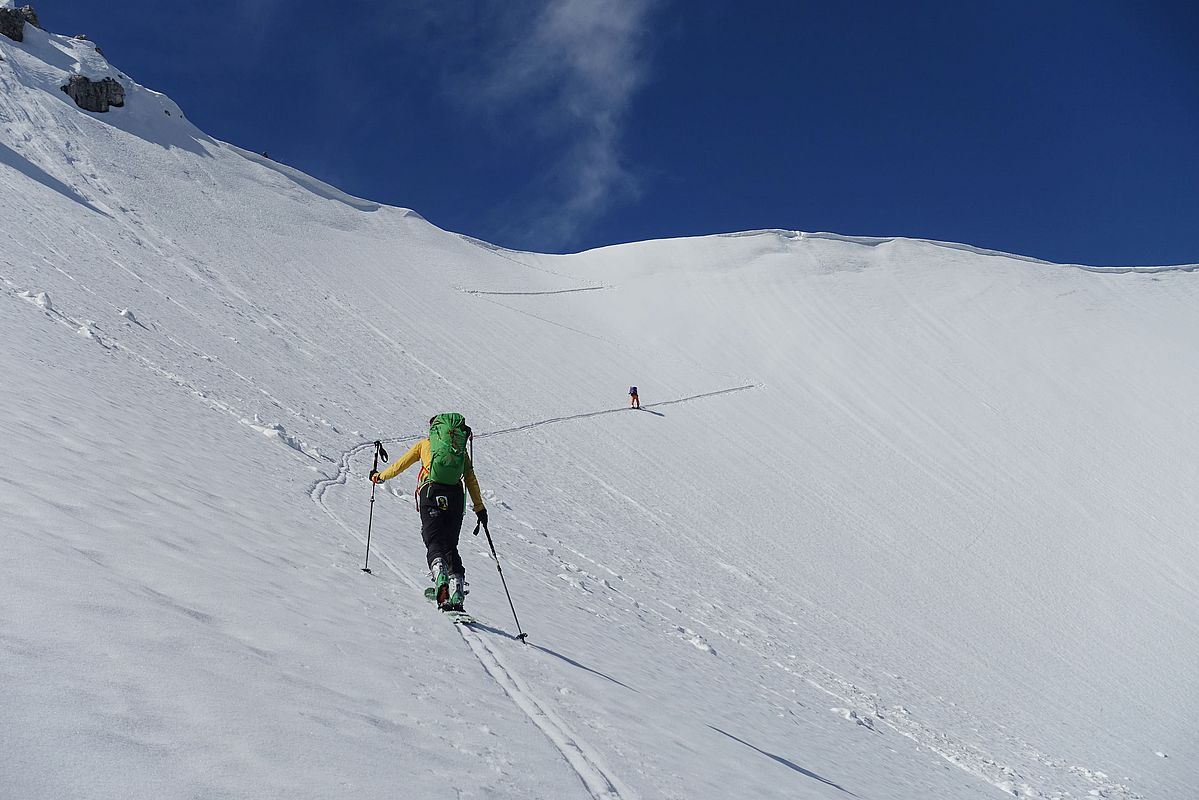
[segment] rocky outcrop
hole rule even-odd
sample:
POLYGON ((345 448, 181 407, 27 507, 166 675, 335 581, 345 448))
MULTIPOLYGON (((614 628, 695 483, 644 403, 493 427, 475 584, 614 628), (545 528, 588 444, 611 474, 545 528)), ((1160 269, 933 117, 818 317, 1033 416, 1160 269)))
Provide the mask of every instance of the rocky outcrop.
POLYGON ((27 22, 35 27, 41 28, 36 12, 31 6, 27 5, 17 9, 0 8, 0 34, 20 43, 24 40, 24 27, 27 22))
POLYGON ((70 82, 61 89, 70 96, 81 109, 94 112, 107 112, 111 106, 120 107, 124 106, 125 90, 119 82, 110 77, 96 82, 80 75, 71 76, 70 82))
POLYGON ((80 33, 72 37, 75 41, 81 41, 92 42, 94 46, 97 53, 101 55, 105 55, 99 45, 97 45, 85 34, 80 33))
POLYGON ((24 38, 23 32, 25 21, 15 10, 0 8, 0 35, 3 35, 17 42, 22 42, 24 38))

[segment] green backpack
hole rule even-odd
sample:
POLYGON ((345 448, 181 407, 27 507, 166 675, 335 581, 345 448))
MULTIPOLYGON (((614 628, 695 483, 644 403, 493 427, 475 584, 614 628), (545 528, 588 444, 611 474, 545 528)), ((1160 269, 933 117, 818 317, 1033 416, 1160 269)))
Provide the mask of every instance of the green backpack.
POLYGON ((459 483, 463 477, 467 460, 467 448, 471 435, 471 429, 466 425, 464 417, 458 413, 443 413, 435 416, 431 422, 429 434, 431 457, 428 471, 427 480, 436 483, 452 485, 459 483))

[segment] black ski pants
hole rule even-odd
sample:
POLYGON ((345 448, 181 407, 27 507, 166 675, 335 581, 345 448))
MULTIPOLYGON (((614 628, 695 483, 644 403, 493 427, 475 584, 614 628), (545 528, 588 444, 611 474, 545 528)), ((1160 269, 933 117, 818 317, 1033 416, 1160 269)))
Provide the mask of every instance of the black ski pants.
POLYGON ((450 573, 464 573, 464 569, 458 550, 458 545, 465 508, 464 490, 462 484, 450 485, 430 482, 420 489, 417 496, 422 525, 421 529, 422 537, 427 549, 427 562, 431 568, 435 558, 443 559, 450 573))

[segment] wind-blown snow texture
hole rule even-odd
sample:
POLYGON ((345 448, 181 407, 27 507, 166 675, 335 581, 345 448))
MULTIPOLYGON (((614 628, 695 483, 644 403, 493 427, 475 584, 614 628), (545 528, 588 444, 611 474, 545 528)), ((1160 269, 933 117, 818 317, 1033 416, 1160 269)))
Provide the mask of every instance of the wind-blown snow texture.
POLYGON ((770 231, 618 246, 567 257, 510 252, 440 230, 412 212, 358 200, 287 167, 206 137, 171 102, 110 67, 91 45, 29 28, 23 45, 0 38, 0 442, 0 797, 817 798, 1184 798, 1196 795, 1198 637, 1199 277, 1191 267, 1114 271, 1055 265, 943 243, 770 231), (453 409, 470 419, 495 539, 530 645, 520 644, 485 544, 463 531, 472 609, 485 624, 456 629, 428 606, 410 473, 383 487, 374 511, 373 575, 361 573, 372 439, 402 451, 432 412, 453 409), (128 105, 101 115, 81 112, 58 87, 73 73, 118 78, 128 105), (641 387, 644 411, 623 409, 628 385, 641 387))

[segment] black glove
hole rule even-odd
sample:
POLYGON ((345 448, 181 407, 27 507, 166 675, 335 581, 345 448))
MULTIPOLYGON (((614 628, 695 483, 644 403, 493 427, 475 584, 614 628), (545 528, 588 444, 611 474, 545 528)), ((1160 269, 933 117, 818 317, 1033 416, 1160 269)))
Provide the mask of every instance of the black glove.
POLYGON ((484 508, 475 512, 477 516, 478 522, 481 525, 486 528, 488 523, 488 515, 487 510, 484 508))
POLYGON ((372 470, 369 474, 369 478, 372 482, 377 484, 382 482, 379 478, 379 472, 376 470, 372 470))

